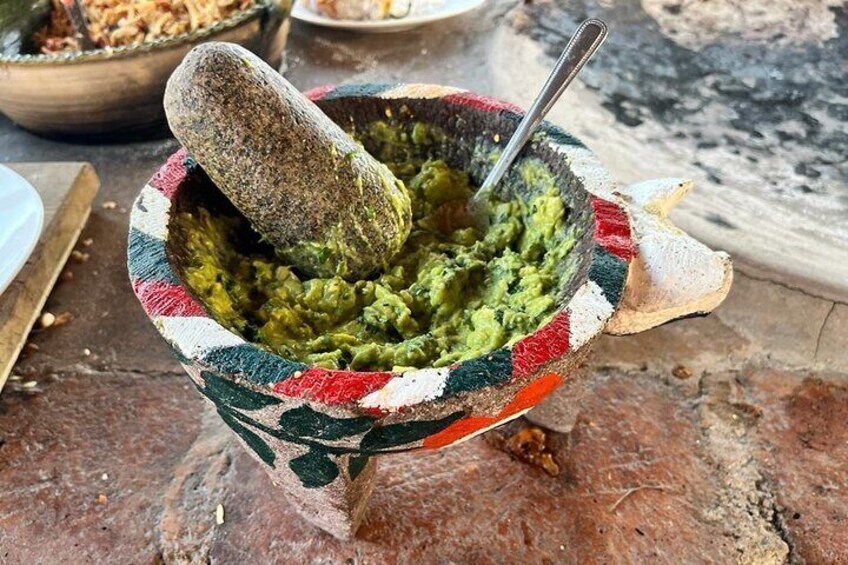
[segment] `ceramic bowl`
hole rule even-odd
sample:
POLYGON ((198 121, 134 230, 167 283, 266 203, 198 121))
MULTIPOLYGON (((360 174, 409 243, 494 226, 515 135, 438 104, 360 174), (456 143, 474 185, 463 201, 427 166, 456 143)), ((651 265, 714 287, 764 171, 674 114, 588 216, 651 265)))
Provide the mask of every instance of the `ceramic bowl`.
POLYGON ((279 66, 288 31, 291 0, 258 0, 255 6, 215 25, 189 34, 131 46, 54 55, 28 54, 32 50, 27 39, 44 21, 49 11, 48 0, 9 0, 0 6, 0 111, 22 127, 45 136, 92 136, 122 138, 167 132, 162 101, 167 79, 192 47, 204 41, 225 41, 239 44, 251 50, 274 66, 279 66))
MULTIPOLYGON (((195 385, 309 520, 341 538, 353 533, 362 515, 375 470, 374 457, 418 448, 435 449, 458 443, 528 411, 559 386, 579 387, 578 369, 594 339, 605 330, 624 299, 631 303, 624 310, 636 317, 618 329, 639 328, 639 296, 626 296, 628 277, 640 258, 631 203, 617 194, 615 182, 591 151, 562 129, 545 122, 541 133, 519 158, 540 158, 556 174, 571 223, 577 224, 577 244, 567 260, 571 262, 557 298, 558 311, 549 322, 513 345, 449 367, 416 369, 399 373, 326 370, 283 358, 247 341, 217 323, 182 282, 183 237, 171 222, 176 212, 193 210, 200 202, 212 209, 223 204, 220 194, 185 151, 176 152, 142 190, 132 210, 129 240, 129 270, 133 288, 147 314, 176 353, 195 385)), ((363 124, 392 115, 414 115, 414 120, 441 126, 449 140, 438 156, 469 172, 474 182, 480 183, 492 161, 483 157, 505 143, 520 121, 521 110, 510 104, 457 89, 430 85, 366 85, 323 88, 307 93, 335 122, 363 124)), ((686 275, 682 280, 721 270, 711 290, 703 286, 694 292, 701 302, 691 300, 667 310, 674 299, 665 296, 666 319, 713 308, 729 284, 725 259, 704 248, 700 251, 711 264, 686 275), (713 302, 702 301, 712 291, 713 302)), ((524 187, 516 174, 506 181, 507 191, 520 198, 524 187)), ((680 232, 673 235, 695 242, 680 232)))

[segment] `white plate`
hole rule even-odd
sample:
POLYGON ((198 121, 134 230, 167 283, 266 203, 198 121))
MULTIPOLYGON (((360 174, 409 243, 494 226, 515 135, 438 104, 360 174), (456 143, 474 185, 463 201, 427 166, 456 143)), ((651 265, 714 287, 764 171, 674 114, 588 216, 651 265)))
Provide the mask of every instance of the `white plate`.
POLYGON ((411 0, 412 6, 410 13, 402 17, 379 20, 337 20, 315 13, 302 4, 300 0, 296 0, 291 14, 292 18, 315 25, 371 33, 387 33, 407 30, 424 24, 442 20, 462 14, 472 10, 483 4, 486 0, 411 0))
POLYGON ((0 295, 5 290, 23 266, 39 239, 44 222, 44 210, 42 202, 37 192, 28 182, 8 168, 0 165, 0 295))

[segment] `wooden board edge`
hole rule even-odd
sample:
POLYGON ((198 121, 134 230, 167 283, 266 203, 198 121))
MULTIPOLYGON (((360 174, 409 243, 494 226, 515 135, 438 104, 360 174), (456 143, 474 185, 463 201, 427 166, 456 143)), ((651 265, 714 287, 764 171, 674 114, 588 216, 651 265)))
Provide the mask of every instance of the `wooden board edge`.
POLYGON ((23 326, 8 323, 0 327, 0 393, 3 388, 22 350, 28 335, 52 291, 89 218, 93 201, 100 188, 99 177, 90 163, 83 162, 66 197, 49 225, 45 226, 42 236, 32 255, 37 259, 28 261, 15 280, 37 280, 37 292, 27 292, 23 288, 19 290, 10 313, 10 319, 17 317, 24 318, 23 326), (67 232, 68 236, 51 240, 51 234, 67 232))

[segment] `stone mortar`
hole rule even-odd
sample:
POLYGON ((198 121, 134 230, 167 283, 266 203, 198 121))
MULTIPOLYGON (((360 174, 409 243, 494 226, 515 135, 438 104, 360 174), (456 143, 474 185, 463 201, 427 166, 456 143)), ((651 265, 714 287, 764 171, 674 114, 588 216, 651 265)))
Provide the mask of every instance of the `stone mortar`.
MULTIPOLYGON (((560 385, 580 389, 578 368, 594 339, 606 330, 621 334, 640 331, 682 316, 708 313, 726 297, 732 275, 728 256, 711 251, 670 224, 666 214, 691 186, 678 178, 650 181, 620 189, 592 152, 563 130, 546 122, 523 156, 541 159, 556 174, 571 221, 580 228, 576 247, 567 260, 575 262, 569 279, 562 281, 557 313, 547 324, 512 345, 449 367, 412 369, 401 373, 327 370, 280 357, 227 330, 211 318, 180 279, 185 259, 183 237, 171 224, 176 212, 225 201, 185 151, 176 152, 143 189, 133 208, 129 241, 129 272, 135 292, 149 317, 169 344, 195 384, 307 520, 338 537, 353 536, 364 513, 376 470, 374 457, 415 449, 434 449, 456 444, 527 412, 560 385)), ((307 94, 333 121, 364 124, 392 113, 413 119, 442 127, 449 141, 438 154, 452 166, 465 169, 478 185, 491 163, 479 156, 506 142, 520 120, 521 110, 509 104, 454 88, 429 85, 370 85, 319 88, 307 94)), ((515 178, 506 185, 520 199, 522 184, 515 178)))

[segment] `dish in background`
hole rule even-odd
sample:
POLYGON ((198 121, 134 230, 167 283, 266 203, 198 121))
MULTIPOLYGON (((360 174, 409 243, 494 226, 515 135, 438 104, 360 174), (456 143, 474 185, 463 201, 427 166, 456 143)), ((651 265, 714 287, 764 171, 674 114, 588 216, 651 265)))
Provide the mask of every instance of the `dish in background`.
POLYGON ((226 41, 244 46, 274 66, 279 66, 287 34, 291 0, 255 0, 253 7, 237 13, 231 18, 189 33, 128 46, 49 55, 38 54, 32 43, 32 36, 49 18, 50 3, 46 0, 0 0, 0 111, 24 128, 45 136, 79 137, 100 142, 105 138, 122 140, 146 136, 167 134, 162 99, 167 79, 183 58, 195 45, 207 41, 226 41))
MULTIPOLYGON (((255 0, 194 0, 185 3, 174 0, 153 2, 135 2, 124 0, 80 0, 81 9, 86 22, 86 27, 95 48, 115 48, 121 46, 130 46, 196 32, 231 18, 253 7, 255 0)), ((33 33, 31 41, 37 52, 47 55, 83 51, 80 38, 61 2, 68 0, 50 0, 51 8, 47 21, 33 33)))
POLYGON ((34 188, 27 181, 7 167, 0 165, 0 294, 2 294, 21 269, 32 252, 41 234, 44 218, 44 208, 40 197, 34 188))
POLYGON ((410 0, 406 0, 406 7, 403 13, 397 12, 399 2, 404 0, 299 0, 302 4, 314 13, 336 20, 381 20, 391 17, 400 17, 406 15, 411 4, 410 0))
POLYGON ((353 19, 334 19, 311 10, 307 5, 310 0, 296 0, 291 14, 293 19, 320 26, 370 33, 388 33, 408 30, 426 24, 451 18, 473 10, 482 5, 486 0, 397 0, 393 4, 403 4, 403 7, 391 6, 388 17, 384 19, 357 20, 353 19), (407 12, 400 16, 391 16, 399 12, 407 12), (407 9, 407 2, 411 3, 407 9))

